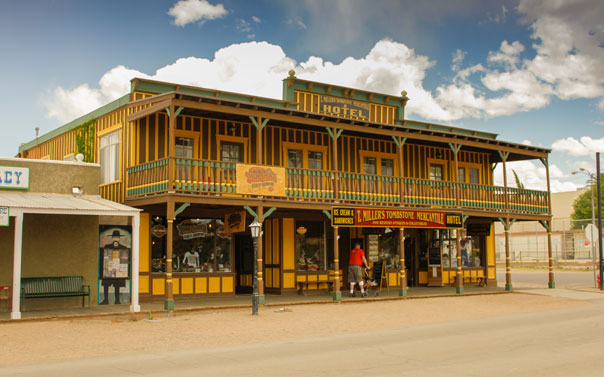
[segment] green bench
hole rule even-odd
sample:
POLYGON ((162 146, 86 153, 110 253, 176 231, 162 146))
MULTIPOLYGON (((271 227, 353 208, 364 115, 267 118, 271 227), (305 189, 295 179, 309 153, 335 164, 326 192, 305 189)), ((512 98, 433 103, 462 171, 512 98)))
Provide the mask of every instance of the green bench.
POLYGON ((29 298, 45 298, 68 297, 82 297, 82 307, 84 307, 85 297, 88 296, 88 306, 90 309, 90 285, 84 285, 83 276, 63 276, 61 277, 27 277, 21 278, 21 310, 24 311, 24 299, 29 298))

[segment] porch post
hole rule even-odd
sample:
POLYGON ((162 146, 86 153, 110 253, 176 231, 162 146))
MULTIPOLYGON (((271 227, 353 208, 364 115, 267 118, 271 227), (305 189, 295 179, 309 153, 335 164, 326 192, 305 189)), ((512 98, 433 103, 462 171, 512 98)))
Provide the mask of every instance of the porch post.
MULTIPOLYGON (((549 277, 548 288, 555 288, 555 285, 553 269, 553 259, 551 243, 551 232, 552 228, 551 216, 549 222, 548 220, 547 225, 548 249, 548 261, 549 277)), ((550 182, 549 167, 548 158, 542 158, 541 161, 544 165, 546 170, 546 176, 548 196, 548 211, 550 216, 552 215, 551 206, 551 199, 550 182)))
POLYGON ((404 234, 404 228, 400 227, 399 230, 399 239, 400 251, 401 255, 400 258, 401 269, 400 280, 401 288, 399 291, 399 296, 408 296, 407 281, 405 261, 405 248, 404 243, 405 239, 404 234))
POLYGON ((548 287, 551 288, 555 288, 555 284, 553 268, 552 246, 551 237, 551 231, 552 223, 553 222, 549 221, 547 223, 548 227, 547 232, 548 249, 549 269, 549 278, 548 287))
MULTIPOLYGON (((174 192, 175 166, 175 115, 175 108, 172 103, 169 108, 169 112, 168 117, 169 117, 168 138, 168 192, 174 192)), ((171 205, 174 206, 174 204, 171 205)))
POLYGON ((460 294, 464 293, 464 289, 463 282, 464 279, 462 267, 461 246, 460 238, 461 236, 461 229, 457 229, 456 232, 457 237, 456 238, 457 260, 456 279, 456 294, 460 294))
POLYGON ((164 305, 165 310, 173 310, 174 308, 173 290, 172 271, 173 243, 173 225, 175 208, 175 203, 169 199, 166 204, 167 206, 167 210, 166 214, 167 218, 167 244, 166 267, 166 291, 164 305))
POLYGON ((506 264, 506 280, 505 291, 512 291, 511 272, 510 252, 509 237, 509 231, 511 226, 509 216, 508 214, 504 226, 505 242, 506 264))
POLYGON ((334 225, 334 268, 335 270, 334 274, 334 278, 333 301, 341 301, 342 297, 340 289, 339 258, 339 244, 338 227, 334 225))
POLYGON ((23 220, 24 213, 18 211, 15 215, 14 242, 13 272, 12 297, 12 304, 11 319, 21 319, 20 305, 21 291, 20 287, 21 273, 22 251, 23 220))
POLYGON ((140 240, 140 213, 137 212, 136 214, 132 216, 132 252, 131 275, 131 285, 132 289, 131 296, 131 301, 130 312, 140 312, 139 297, 139 258, 140 252, 139 248, 140 240))
POLYGON ((339 135, 335 126, 331 134, 333 142, 333 164, 332 169, 334 172, 334 200, 339 203, 339 181, 338 170, 339 172, 338 165, 338 150, 337 143, 339 135))
MULTIPOLYGON (((257 263, 257 278, 259 301, 260 306, 265 304, 263 269, 263 231, 261 231, 260 235, 257 240, 257 260, 254 262, 257 263)), ((262 230, 264 226, 263 211, 263 206, 259 205, 257 208, 258 223, 259 221, 263 227, 261 228, 262 230)))

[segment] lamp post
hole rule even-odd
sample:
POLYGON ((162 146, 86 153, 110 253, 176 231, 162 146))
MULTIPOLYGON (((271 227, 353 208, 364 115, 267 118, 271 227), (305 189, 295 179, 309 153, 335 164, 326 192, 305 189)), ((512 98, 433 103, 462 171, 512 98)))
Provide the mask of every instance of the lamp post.
POLYGON ((254 267, 253 282, 252 308, 252 315, 258 315, 259 294, 258 293, 258 279, 257 281, 258 271, 257 255, 258 245, 258 238, 261 232, 262 224, 255 219, 249 226, 251 231, 251 235, 253 240, 253 263, 254 267))
MULTIPOLYGON (((591 192, 591 199, 592 219, 592 223, 595 228, 595 217, 594 194, 594 189, 593 185, 595 184, 595 175, 587 170, 583 168, 579 168, 579 171, 574 171, 570 174, 576 175, 574 174, 582 173, 586 174, 590 178, 588 182, 590 182, 591 186, 590 190, 591 192)), ((593 227, 592 230, 592 241, 591 239, 592 247, 593 273, 594 281, 594 286, 597 286, 596 275, 596 247, 595 249, 596 242, 593 236, 593 227)))

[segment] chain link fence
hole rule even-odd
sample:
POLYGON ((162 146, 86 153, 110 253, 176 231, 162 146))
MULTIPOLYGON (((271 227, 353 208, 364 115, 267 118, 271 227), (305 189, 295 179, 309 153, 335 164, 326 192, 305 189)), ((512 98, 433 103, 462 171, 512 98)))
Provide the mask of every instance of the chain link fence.
MULTIPOLYGON (((572 261, 587 262, 599 259, 597 240, 597 233, 592 243, 586 236, 585 227, 593 222, 587 220, 556 219, 552 221, 552 232, 551 236, 552 248, 552 255, 555 262, 572 261)), ((534 262, 539 263, 548 261, 548 241, 546 229, 539 222, 517 222, 510 228, 510 258, 512 262, 534 262)), ((495 245, 496 261, 505 263, 505 238, 504 227, 499 223, 495 224, 495 245)))

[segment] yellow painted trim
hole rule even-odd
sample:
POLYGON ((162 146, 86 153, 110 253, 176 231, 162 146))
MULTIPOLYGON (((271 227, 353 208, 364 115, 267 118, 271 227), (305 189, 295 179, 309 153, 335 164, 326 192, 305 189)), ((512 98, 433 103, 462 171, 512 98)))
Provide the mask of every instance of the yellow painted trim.
POLYGON ((287 167, 287 153, 289 149, 296 150, 302 150, 303 154, 303 169, 308 169, 308 152, 311 151, 318 152, 322 152, 324 157, 322 162, 323 166, 323 170, 326 170, 327 162, 330 156, 328 154, 328 146, 323 146, 315 145, 299 143, 287 142, 282 142, 282 157, 281 155, 282 166, 287 167))
MULTIPOLYGON (((122 129, 122 124, 121 122, 114 125, 103 130, 97 132, 97 137, 101 137, 114 132, 122 129)), ((122 139, 120 139, 120 144, 122 141, 122 139)))
POLYGON ((464 183, 470 183, 469 180, 469 170, 470 168, 479 170, 479 183, 477 184, 484 184, 483 166, 480 164, 476 163, 462 162, 458 161, 458 168, 465 168, 465 176, 463 180, 459 180, 464 183))
POLYGON ((172 278, 172 280, 173 294, 178 295, 176 294, 180 294, 180 279, 178 278, 172 278))
POLYGON ((156 278, 152 279, 152 294, 155 295, 164 295, 165 293, 165 279, 163 278, 156 278))
POLYGON ((175 130, 175 138, 180 137, 193 139, 194 143, 193 155, 192 158, 195 159, 200 159, 199 142, 201 135, 200 137, 201 132, 192 131, 180 130, 176 129, 178 130, 175 130))
POLYGON ((140 220, 139 243, 139 272, 149 272, 150 258, 151 253, 150 242, 150 213, 140 213, 140 220))
POLYGON ((291 272, 293 273, 284 273, 283 276, 283 288, 296 288, 295 275, 295 273, 291 272))
POLYGON ((50 160, 51 158, 50 159, 50 154, 46 155, 42 157, 41 156, 41 160, 50 160))
POLYGON ((220 284, 221 278, 219 277, 209 277, 209 293, 219 293, 220 291, 220 284))
POLYGON ((230 142, 239 143, 243 144, 244 152, 244 159, 243 163, 248 163, 250 160, 248 154, 248 148, 249 138, 245 137, 241 137, 225 135, 216 135, 217 160, 221 161, 220 160, 221 155, 221 151, 220 147, 222 142, 230 142))
POLYGON ((148 294, 149 292, 149 276, 144 275, 144 276, 139 275, 139 293, 144 294, 148 294))
POLYGON ((293 270, 295 267, 295 254, 294 250, 295 248, 294 241, 295 237, 294 236, 295 220, 292 218, 284 218, 282 226, 283 239, 283 243, 282 247, 283 251, 283 269, 288 270, 293 270))
POLYGON ((207 293, 207 278, 205 277, 196 277, 195 280, 195 293, 207 293))
POLYGON ((396 153, 392 153, 378 152, 366 150, 359 150, 359 154, 360 162, 357 168, 358 173, 364 174, 363 168, 364 162, 364 157, 375 157, 377 160, 376 175, 382 175, 381 168, 381 161, 383 158, 393 160, 394 172, 394 176, 399 177, 398 156, 396 153))
POLYGON ((232 293, 233 291, 233 277, 229 276, 223 276, 222 279, 222 292, 225 293, 232 293))
POLYGON ((443 181, 448 181, 449 179, 449 164, 450 160, 445 159, 426 158, 426 175, 425 179, 430 179, 430 166, 433 165, 442 165, 443 167, 443 181))
POLYGON ((181 278, 181 294, 193 294, 194 290, 194 279, 192 278, 181 278))

